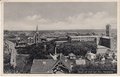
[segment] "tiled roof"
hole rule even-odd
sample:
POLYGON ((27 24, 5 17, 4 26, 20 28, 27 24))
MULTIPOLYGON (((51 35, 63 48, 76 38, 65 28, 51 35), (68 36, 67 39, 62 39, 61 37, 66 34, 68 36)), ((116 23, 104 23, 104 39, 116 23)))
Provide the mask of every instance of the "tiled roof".
POLYGON ((66 59, 64 55, 61 54, 60 57, 60 61, 66 66, 69 71, 70 69, 71 63, 74 63, 68 59, 66 59))
POLYGON ((51 69, 55 63, 56 61, 52 59, 34 59, 33 62, 33 64, 31 68, 31 73, 35 74, 33 73, 40 73, 38 74, 43 73, 49 73, 51 69))
POLYGON ((53 70, 56 66, 57 65, 60 63, 62 63, 65 67, 66 69, 70 70, 70 67, 72 62, 70 60, 66 59, 65 58, 62 54, 60 59, 56 61, 52 59, 35 59, 33 60, 33 64, 31 68, 31 73, 34 74, 40 73, 38 74, 43 73, 41 74, 48 73, 52 73, 52 68, 53 70))

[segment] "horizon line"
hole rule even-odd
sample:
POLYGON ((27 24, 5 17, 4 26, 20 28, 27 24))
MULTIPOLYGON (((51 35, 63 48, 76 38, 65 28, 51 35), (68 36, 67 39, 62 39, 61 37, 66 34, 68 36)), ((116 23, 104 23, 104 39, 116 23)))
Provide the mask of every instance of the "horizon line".
MULTIPOLYGON (((38 28, 38 31, 58 31, 67 30, 65 31, 70 30, 106 30, 104 29, 58 29, 54 30, 56 29, 50 30, 45 29, 47 30, 39 30, 38 28)), ((5 29, 2 31, 36 31, 34 30, 9 30, 5 29)), ((117 30, 115 27, 114 29, 110 29, 113 30, 117 30)))

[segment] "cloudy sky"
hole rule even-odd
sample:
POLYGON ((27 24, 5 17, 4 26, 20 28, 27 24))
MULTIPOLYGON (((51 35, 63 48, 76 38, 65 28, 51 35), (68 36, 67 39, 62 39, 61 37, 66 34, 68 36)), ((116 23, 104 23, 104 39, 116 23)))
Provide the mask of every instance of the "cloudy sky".
POLYGON ((9 2, 4 4, 4 25, 5 23, 4 29, 9 30, 35 30, 37 24, 39 28, 39 30, 53 30, 70 29, 104 29, 106 24, 111 24, 112 28, 116 29, 117 19, 117 4, 114 2, 42 2, 30 2, 22 3, 24 2, 19 3, 15 2, 9 2))

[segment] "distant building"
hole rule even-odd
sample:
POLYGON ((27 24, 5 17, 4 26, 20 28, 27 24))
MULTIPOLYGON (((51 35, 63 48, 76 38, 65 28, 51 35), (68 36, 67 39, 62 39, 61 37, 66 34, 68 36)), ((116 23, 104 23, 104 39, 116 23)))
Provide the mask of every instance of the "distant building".
POLYGON ((41 42, 40 35, 39 36, 38 25, 36 28, 36 31, 34 35, 34 43, 37 44, 41 42))
POLYGON ((111 48, 111 40, 112 38, 107 36, 104 36, 100 37, 100 40, 99 45, 105 46, 106 47, 111 48))
POLYGON ((111 26, 112 25, 108 24, 106 26, 106 36, 111 36, 111 26))
POLYGON ((69 42, 67 41, 55 41, 55 44, 58 45, 62 44, 66 42, 69 42))
POLYGON ((40 39, 40 35, 38 29, 38 25, 36 28, 36 31, 28 35, 27 42, 28 45, 37 44, 42 42, 41 37, 40 39))
POLYGON ((23 48, 29 45, 35 44, 38 45, 36 44, 41 43, 41 40, 38 29, 38 27, 37 25, 35 33, 31 35, 27 36, 25 34, 21 34, 21 35, 17 37, 16 42, 16 48, 23 48))
POLYGON ((104 46, 98 45, 97 52, 97 54, 101 54, 103 55, 108 51, 106 50, 110 49, 104 46))
POLYGON ((54 37, 47 37, 46 39, 47 41, 51 41, 57 39, 54 37))
POLYGON ((96 42, 97 45, 99 42, 99 36, 68 36, 68 39, 71 43, 73 41, 77 41, 82 42, 80 41, 88 42, 89 41, 96 42))
POLYGON ((76 61, 76 65, 85 65, 86 64, 86 60, 81 58, 74 60, 76 61))
POLYGON ((34 44, 34 38, 32 37, 28 37, 28 42, 27 40, 28 45, 30 45, 34 44))
POLYGON ((21 41, 17 43, 16 44, 15 48, 17 49, 20 48, 25 48, 28 44, 23 41, 21 41))
POLYGON ((72 59, 70 60, 75 59, 76 59, 76 55, 72 53, 69 54, 69 59, 72 59))

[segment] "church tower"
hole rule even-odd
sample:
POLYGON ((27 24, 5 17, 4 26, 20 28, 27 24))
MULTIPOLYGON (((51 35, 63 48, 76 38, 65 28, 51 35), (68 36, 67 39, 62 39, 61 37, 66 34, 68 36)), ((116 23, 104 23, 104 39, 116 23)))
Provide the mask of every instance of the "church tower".
POLYGON ((111 35, 111 26, 112 25, 108 24, 106 26, 106 36, 110 37, 111 35))
POLYGON ((34 37, 34 41, 36 45, 40 42, 39 37, 38 25, 37 27, 36 25, 36 31, 34 37))

